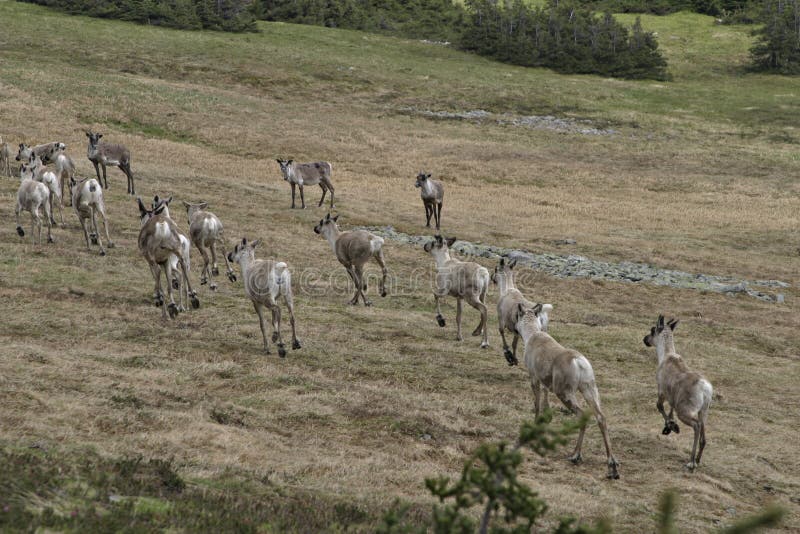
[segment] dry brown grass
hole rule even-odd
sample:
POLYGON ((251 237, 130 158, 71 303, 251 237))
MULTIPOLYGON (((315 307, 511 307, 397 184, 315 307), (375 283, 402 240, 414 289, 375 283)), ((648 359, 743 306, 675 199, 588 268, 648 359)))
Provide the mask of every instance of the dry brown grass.
MULTIPOLYGON (((466 455, 484 440, 512 439, 521 421, 531 416, 532 398, 523 372, 505 366, 492 307, 489 351, 481 351, 475 338, 456 344, 453 329, 436 327, 427 275, 414 287, 410 281, 432 263, 423 251, 387 242, 386 255, 397 293, 368 309, 346 307, 348 295, 302 273, 305 268, 345 278, 326 242, 311 232, 324 208, 293 211, 273 156, 330 160, 342 225, 389 224, 409 233, 422 233, 423 209, 412 180, 422 166, 447 184, 442 224, 446 234, 473 240, 610 259, 638 260, 689 271, 791 281, 785 305, 649 286, 535 277, 532 298, 555 303, 553 336, 588 355, 595 368, 622 479, 605 481, 601 439, 595 427, 589 429, 582 467, 568 465, 563 452, 524 464, 524 478, 550 502, 553 516, 573 512, 585 519, 607 516, 622 531, 650 530, 662 490, 679 489, 681 531, 703 531, 776 501, 789 509, 785 530, 800 529, 800 465, 796 452, 798 365, 798 191, 794 147, 762 137, 729 136, 739 126, 692 118, 627 114, 645 126, 610 137, 587 137, 464 122, 434 122, 391 112, 382 99, 391 91, 374 56, 374 88, 292 72, 291 65, 310 51, 288 52, 263 46, 257 85, 233 84, 210 64, 209 50, 180 63, 198 68, 177 72, 164 66, 169 54, 150 50, 146 69, 115 64, 96 67, 88 59, 24 61, 25 40, 16 39, 0 59, 0 127, 6 140, 66 141, 82 175, 91 175, 82 129, 93 126, 130 148, 139 193, 205 201, 224 222, 228 238, 264 238, 262 254, 289 262, 297 287, 304 279, 317 295, 296 287, 298 330, 305 347, 282 360, 261 354, 257 320, 240 284, 221 283, 218 294, 200 289, 201 308, 165 325, 151 303, 152 279, 136 249, 137 211, 118 170, 109 168, 108 211, 115 248, 104 258, 85 252, 76 219, 55 230, 56 245, 35 248, 17 237, 12 222, 16 180, 0 181, 1 304, 7 312, 0 328, 0 432, 5 440, 70 448, 89 445, 106 455, 174 456, 188 480, 212 479, 231 470, 287 487, 349 496, 378 510, 397 497, 427 505, 424 476, 457 474, 466 455), (678 351, 716 387, 704 465, 693 475, 682 470, 691 446, 690 431, 664 438, 655 404, 655 359, 640 341, 658 312, 679 317, 678 351), (556 250, 552 239, 576 238, 578 245, 556 250)), ((169 39, 184 47, 204 37, 59 16, 40 22, 92 29, 110 49, 85 54, 129 57, 112 45, 114 32, 126 31, 127 47, 148 47, 148 38, 169 39)), ((399 78, 396 100, 446 105, 440 97, 410 92, 399 78)), ((79 50, 83 32, 54 36, 60 45, 79 50)), ((256 71, 231 61, 232 78, 256 71)), ((548 84, 585 80, 544 74, 548 84)), ((477 75, 464 82, 465 93, 481 83, 477 75)), ((614 107, 607 115, 616 121, 627 112, 614 107)), ((318 201, 318 190, 308 189, 309 206, 318 201)), ((175 206, 174 217, 186 228, 184 213, 175 206)), ((431 72, 448 57, 433 57, 431 72)), ((479 320, 469 309, 466 327, 479 320)), ((445 313, 453 324, 452 302, 445 313)))

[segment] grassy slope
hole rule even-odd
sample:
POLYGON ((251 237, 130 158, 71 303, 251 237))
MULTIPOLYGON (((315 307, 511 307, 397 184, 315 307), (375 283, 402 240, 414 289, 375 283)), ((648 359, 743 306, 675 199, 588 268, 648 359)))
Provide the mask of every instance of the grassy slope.
MULTIPOLYGON (((548 251, 554 238, 573 237, 579 244, 556 250, 611 259, 642 260, 693 271, 798 282, 797 79, 740 74, 749 42, 745 28, 712 26, 710 18, 684 14, 643 20, 658 33, 676 78, 672 83, 630 82, 509 67, 440 47, 352 32, 267 23, 260 35, 185 33, 54 14, 32 6, 0 1, 0 133, 11 142, 61 139, 68 143, 83 175, 90 173, 81 129, 92 126, 131 147, 140 195, 173 193, 178 199, 209 200, 231 239, 244 234, 266 238, 264 254, 286 260, 295 273, 299 330, 306 346, 283 361, 260 354, 257 322, 240 286, 223 283, 217 295, 201 289, 202 308, 165 327, 149 301, 153 283, 135 247, 138 225, 134 203, 122 193, 120 173, 112 169, 108 199, 115 248, 106 259, 85 253, 72 213, 55 246, 38 248, 18 239, 12 226, 15 180, 2 181, 0 210, 8 222, 1 231, 0 302, 12 312, 0 327, 1 426, 9 459, 30 442, 40 442, 67 465, 90 449, 105 457, 173 457, 191 498, 231 487, 243 507, 288 500, 274 521, 285 527, 304 523, 295 501, 324 510, 330 521, 366 523, 397 496, 425 506, 424 476, 457 472, 464 457, 481 440, 510 438, 533 404, 523 373, 505 367, 493 325, 490 352, 480 352, 474 339, 457 344, 435 325, 428 283, 430 262, 421 251, 388 243, 387 252, 397 294, 368 310, 345 308, 344 273, 311 229, 323 210, 292 211, 273 156, 331 160, 343 224, 388 224, 418 234, 423 211, 410 180, 424 166, 449 182, 444 229, 467 238, 548 251), (554 113, 611 124, 620 134, 599 138, 458 122, 433 122, 399 112, 409 106, 425 109, 476 109, 525 114, 554 113), (211 415, 221 411, 242 424, 221 425, 211 415), (340 508, 340 498, 356 503, 359 513, 340 508)), ((554 514, 575 511, 585 518, 608 516, 624 531, 651 524, 662 488, 680 488, 682 531, 702 531, 774 499, 790 507, 789 525, 798 526, 798 464, 790 436, 800 407, 786 392, 796 387, 798 353, 796 289, 789 289, 784 307, 696 292, 577 280, 564 281, 526 272, 526 292, 556 305, 553 335, 589 355, 595 367, 624 478, 617 485, 603 481, 602 448, 596 429, 589 429, 583 467, 569 467, 559 455, 526 464, 526 478, 550 500, 554 514), (706 465, 693 476, 680 470, 691 444, 686 434, 663 439, 654 405, 653 361, 640 339, 659 310, 682 317, 679 350, 714 383, 718 395, 711 416, 706 465)), ((10 498, 15 506, 30 505, 31 495, 21 489, 10 498)), ((94 501, 109 507, 101 491, 94 501)))

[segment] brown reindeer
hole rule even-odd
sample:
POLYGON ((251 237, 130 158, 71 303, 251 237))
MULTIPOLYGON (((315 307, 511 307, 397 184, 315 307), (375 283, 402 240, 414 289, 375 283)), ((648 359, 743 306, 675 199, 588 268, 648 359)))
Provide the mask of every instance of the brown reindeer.
POLYGON ((314 232, 325 237, 331 246, 339 261, 346 269, 355 286, 355 293, 349 304, 357 305, 360 296, 365 306, 370 306, 371 302, 365 296, 367 285, 363 275, 363 266, 373 257, 382 269, 382 278, 380 284, 380 294, 383 298, 387 295, 386 286, 387 270, 382 249, 384 242, 383 238, 374 235, 364 230, 340 231, 336 223, 338 215, 332 218, 329 214, 314 227, 314 232))
MULTIPOLYGON (((225 247, 222 223, 216 215, 206 210, 208 202, 194 204, 182 201, 187 211, 189 226, 189 235, 193 243, 203 256, 204 263, 201 273, 200 281, 201 285, 205 285, 210 277, 219 275, 216 250, 218 244, 221 249, 224 262, 225 260, 227 276, 233 282, 237 281, 231 265, 225 247), (211 254, 211 259, 209 260, 209 249, 211 254)), ((216 290, 217 284, 212 280, 209 288, 216 290)))
POLYGON ((130 152, 124 145, 118 144, 111 144, 99 141, 104 135, 100 133, 93 133, 91 130, 86 132, 89 142, 87 150, 87 157, 92 163, 95 169, 98 181, 101 181, 99 166, 102 167, 102 181, 105 189, 108 189, 108 185, 106 173, 106 166, 111 165, 120 168, 127 177, 127 193, 134 195, 135 193, 134 180, 130 166, 131 157, 130 152))
POLYGON ((285 181, 290 183, 292 190, 292 204, 291 208, 295 209, 295 186, 299 187, 301 199, 301 209, 305 209, 304 194, 304 186, 310 186, 319 184, 322 190, 322 196, 319 202, 318 207, 322 205, 326 194, 329 189, 330 193, 330 209, 334 209, 334 188, 331 181, 331 175, 332 167, 330 163, 324 161, 311 163, 298 163, 291 159, 287 160, 277 159, 281 171, 285 181))

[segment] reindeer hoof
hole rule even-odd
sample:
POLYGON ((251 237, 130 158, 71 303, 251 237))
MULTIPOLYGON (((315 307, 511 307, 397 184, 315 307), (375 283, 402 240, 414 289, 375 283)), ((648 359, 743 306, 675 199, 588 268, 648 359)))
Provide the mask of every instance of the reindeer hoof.
POLYGON ((617 480, 620 478, 619 474, 616 469, 615 467, 613 470, 609 470, 608 475, 607 473, 607 478, 613 480, 617 480))
POLYGON ((685 465, 686 469, 687 469, 691 472, 693 472, 697 466, 697 464, 693 461, 691 461, 685 465))
POLYGON ((156 307, 161 307, 165 304, 164 303, 163 297, 159 297, 161 296, 157 297, 156 297, 154 302, 156 307))
POLYGON ((91 244, 96 245, 98 244, 97 237, 96 235, 90 235, 90 238, 91 244))
POLYGON ((17 228, 16 229, 19 236, 22 237, 25 235, 24 231, 21 226, 17 226, 17 228))
POLYGON ((485 349, 489 348, 489 346, 488 342, 482 342, 480 346, 480 348, 485 349))
POLYGON ((370 307, 372 306, 372 302, 368 300, 364 301, 364 306, 366 307, 370 307))
POLYGON ((662 430, 662 435, 668 435, 671 433, 671 429, 669 425, 667 424, 666 423, 664 427, 662 430))
POLYGON ((437 322, 440 327, 445 327, 446 323, 445 319, 444 318, 441 314, 437 314, 436 318, 437 322))
POLYGON ((200 302, 198 298, 194 295, 192 295, 190 301, 191 299, 191 304, 193 309, 198 309, 200 306, 200 302))
POLYGON ((173 279, 171 283, 174 290, 178 290, 180 287, 180 281, 177 279, 173 279))
POLYGON ((287 353, 287 352, 284 345, 282 344, 281 343, 278 347, 278 351, 279 357, 284 358, 286 357, 287 353))
POLYGON ((202 285, 206 285, 208 282, 209 281, 205 278, 201 278, 200 280, 200 284, 202 285))
POLYGON ((504 355, 509 365, 509 366, 513 366, 518 365, 518 360, 510 350, 506 348, 505 350, 504 348, 504 355))
POLYGON ((233 272, 229 272, 228 275, 228 277, 231 282, 235 282, 237 281, 237 277, 236 276, 233 272))
POLYGON ((101 249, 99 253, 100 256, 106 256, 106 251, 101 249))
POLYGON ((669 425, 671 430, 677 434, 681 433, 680 432, 680 429, 678 425, 674 421, 670 421, 670 423, 669 425))
POLYGON ((174 303, 170 303, 168 307, 168 310, 169 316, 172 320, 173 319, 177 316, 179 312, 178 308, 174 303))
POLYGON ((218 267, 212 267, 212 275, 215 276, 219 276, 219 271, 218 267))
POLYGON ((380 293, 381 298, 382 297, 386 297, 388 294, 388 292, 384 289, 382 289, 380 293))
POLYGON ((271 338, 273 343, 277 342, 279 335, 278 337, 278 332, 273 332, 272 336, 271 338))
POLYGON ((47 241, 47 243, 53 243, 56 241, 50 236, 48 236, 47 241))
POLYGON ((292 344, 292 349, 295 350, 302 348, 301 344, 300 344, 299 340, 294 340, 292 344))
POLYGON ((115 248, 115 244, 113 242, 109 241, 107 245, 107 248, 115 248))
POLYGON ((568 457, 568 460, 572 463, 576 465, 582 462, 582 454, 578 453, 568 457))

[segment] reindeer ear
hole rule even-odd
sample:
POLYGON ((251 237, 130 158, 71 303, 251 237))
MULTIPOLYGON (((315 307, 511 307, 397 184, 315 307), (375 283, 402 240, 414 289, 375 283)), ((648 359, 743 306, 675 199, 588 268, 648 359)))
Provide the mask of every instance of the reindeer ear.
POLYGON ((191 204, 183 200, 181 201, 185 208, 189 209, 191 206, 191 204))
POLYGON ((447 238, 446 242, 447 242, 448 247, 452 247, 455 242, 456 242, 457 238, 455 237, 449 237, 451 238, 447 238))
POLYGON ((540 312, 541 312, 543 307, 541 303, 537 303, 534 307, 533 309, 534 313, 538 316, 540 312))
POLYGON ((438 234, 434 236, 434 237, 435 242, 438 244, 443 242, 442 236, 438 234))
POLYGON ((332 221, 336 222, 338 220, 339 216, 340 215, 337 215, 331 219, 332 221))
POLYGON ((147 211, 143 203, 142 202, 141 198, 137 197, 137 201, 140 212, 142 214, 146 213, 147 211))
POLYGON ((173 197, 171 196, 166 200, 165 199, 164 204, 169 205, 173 199, 173 197))
POLYGON ((668 327, 669 325, 671 331, 674 331, 679 321, 678 319, 673 319, 668 323, 668 327))
POLYGON ((508 267, 513 270, 516 264, 517 264, 517 259, 513 260, 509 263, 508 267))
POLYGON ((208 203, 206 202, 202 202, 198 205, 199 209, 203 210, 207 208, 208 207, 208 203))
POLYGON ((327 213, 325 219, 323 220, 330 220, 331 216, 330 217, 330 213, 327 213))
POLYGON ((426 252, 430 252, 433 246, 433 241, 428 241, 430 242, 426 242, 423 246, 423 248, 426 252))
POLYGON ((253 241, 250 246, 254 249, 261 244, 262 240, 260 239, 256 239, 258 240, 253 241))
POLYGON ((502 257, 501 257, 499 262, 499 266, 502 267, 505 265, 505 259, 502 257))
POLYGON ((103 134, 99 133, 98 132, 97 137, 99 139, 103 137, 103 134))
POLYGON ((429 173, 428 173, 425 175, 426 179, 432 178, 430 177, 433 176, 429 173))
POLYGON ((282 160, 281 159, 277 159, 276 157, 276 161, 279 165, 282 164, 282 160))
POLYGON ((524 305, 521 303, 519 303, 518 306, 518 314, 520 315, 524 315, 526 311, 524 305))
POLYGON ((245 239, 243 236, 242 241, 242 245, 246 245, 247 243, 246 237, 245 239))
POLYGON ((293 159, 289 159, 286 163, 290 165, 295 161, 293 159))

